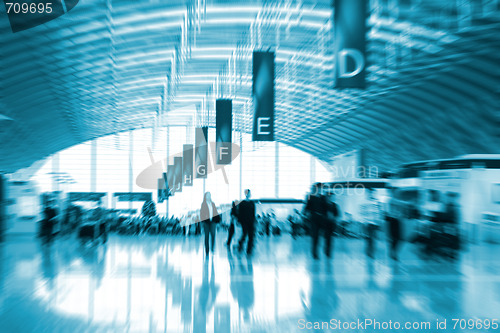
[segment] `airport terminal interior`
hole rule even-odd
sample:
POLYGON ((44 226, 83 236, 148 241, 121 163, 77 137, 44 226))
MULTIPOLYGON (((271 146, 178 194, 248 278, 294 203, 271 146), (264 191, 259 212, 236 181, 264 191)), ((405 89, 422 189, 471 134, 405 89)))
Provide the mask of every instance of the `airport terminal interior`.
POLYGON ((500 0, 83 0, 6 0, 0 7, 0 332, 426 332, 500 332, 500 0))

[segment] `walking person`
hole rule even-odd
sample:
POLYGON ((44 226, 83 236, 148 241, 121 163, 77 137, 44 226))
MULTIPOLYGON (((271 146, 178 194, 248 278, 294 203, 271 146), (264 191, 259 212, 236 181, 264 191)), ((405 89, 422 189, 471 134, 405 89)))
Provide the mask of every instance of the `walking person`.
POLYGON ((267 236, 269 236, 271 231, 271 219, 270 214, 268 214, 264 213, 262 219, 264 227, 264 234, 267 236))
POLYGON ((41 232, 42 239, 43 243, 47 244, 51 242, 54 236, 53 232, 54 226, 57 222, 58 212, 55 205, 55 200, 49 199, 47 202, 43 212, 44 218, 42 221, 41 232))
POLYGON ((391 188, 391 198, 388 204, 388 207, 385 218, 388 225, 388 236, 390 251, 390 256, 392 259, 397 261, 398 259, 399 246, 401 238, 401 220, 403 217, 403 206, 401 202, 398 197, 398 192, 396 188, 391 188))
POLYGON ((376 239, 380 224, 380 205, 374 196, 373 189, 371 188, 366 189, 367 202, 360 207, 360 211, 365 229, 366 248, 365 246, 366 255, 370 258, 374 258, 376 247, 376 239))
POLYGON ((228 248, 228 250, 230 250, 231 242, 235 232, 235 226, 238 219, 238 200, 237 202, 236 200, 232 202, 232 207, 230 213, 230 224, 228 232, 228 238, 226 244, 228 248))
POLYGON ((92 213, 92 219, 95 223, 98 230, 94 232, 93 238, 94 240, 102 236, 102 242, 105 243, 107 242, 108 236, 107 218, 108 212, 103 207, 102 197, 97 202, 95 208, 92 213))
POLYGON ((324 225, 326 222, 327 204, 326 199, 322 192, 322 183, 316 183, 312 185, 310 194, 308 196, 304 210, 304 212, 309 221, 310 231, 312 242, 312 255, 314 259, 318 259, 318 255, 317 250, 320 230, 324 229, 324 225))
POLYGON ((443 244, 446 255, 454 259, 457 258, 458 253, 457 252, 460 248, 460 231, 459 226, 461 217, 460 214, 460 207, 457 202, 458 198, 458 194, 456 193, 449 192, 446 194, 447 198, 447 202, 444 207, 442 229, 443 244))
POLYGON ((210 192, 206 192, 200 209, 200 220, 203 225, 204 230, 205 234, 205 253, 208 258, 209 251, 214 252, 215 239, 216 231, 216 224, 221 221, 219 216, 215 205, 212 201, 210 192))
POLYGON ((238 218, 242 226, 243 233, 239 241, 239 252, 243 251, 244 242, 246 238, 248 238, 247 247, 247 255, 251 256, 253 251, 255 231, 255 214, 256 210, 255 203, 250 200, 251 195, 251 191, 247 188, 245 191, 245 200, 241 201, 238 207, 238 218))
POLYGON ((335 196, 336 195, 332 194, 326 198, 327 207, 326 212, 326 218, 324 222, 324 229, 323 229, 325 240, 325 255, 329 258, 331 257, 332 247, 333 249, 332 239, 336 230, 338 221, 340 215, 340 211, 338 206, 335 200, 335 196))

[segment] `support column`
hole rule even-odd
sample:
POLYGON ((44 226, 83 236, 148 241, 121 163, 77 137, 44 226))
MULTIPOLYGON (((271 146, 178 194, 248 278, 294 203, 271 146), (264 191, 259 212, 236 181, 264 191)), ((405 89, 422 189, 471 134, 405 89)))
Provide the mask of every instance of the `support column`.
MULTIPOLYGON (((130 131, 129 134, 129 171, 128 190, 129 192, 133 192, 133 141, 133 131, 130 131)), ((133 209, 133 202, 129 200, 129 209, 133 209)))
POLYGON ((316 163, 314 156, 311 155, 310 158, 310 184, 312 184, 316 182, 316 163))
POLYGON ((90 191, 92 192, 96 192, 96 180, 97 174, 96 176, 97 170, 97 139, 91 141, 90 165, 90 191))
POLYGON ((275 141, 275 198, 278 198, 279 196, 279 142, 277 141, 275 141))
MULTIPOLYGON (((170 161, 170 132, 169 127, 167 124, 166 131, 167 129, 166 136, 167 136, 166 141, 166 160, 165 171, 167 172, 169 171, 168 168, 170 161)), ((169 200, 168 196, 166 201, 165 199, 166 205, 166 214, 167 220, 169 217, 169 200)), ((166 187, 168 187, 168 183, 167 182, 166 187)))
MULTIPOLYGON (((6 194, 7 188, 7 179, 3 176, 5 175, 0 174, 0 242, 3 241, 4 236, 6 227, 6 208, 7 192, 6 194)), ((2 286, 3 284, 0 280, 0 291, 2 290, 2 286)), ((1 248, 0 247, 0 251, 3 249, 1 248)), ((4 254, 1 252, 0 253, 0 254, 4 254)), ((0 278, 1 279, 4 277, 0 278)))
POLYGON ((239 199, 241 202, 243 194, 242 181, 242 175, 243 157, 243 144, 242 133, 241 129, 239 133, 240 135, 239 141, 240 147, 240 156, 239 175, 239 199))
POLYGON ((58 178, 60 170, 60 166, 59 153, 56 153, 52 155, 52 191, 58 191, 60 190, 58 178))

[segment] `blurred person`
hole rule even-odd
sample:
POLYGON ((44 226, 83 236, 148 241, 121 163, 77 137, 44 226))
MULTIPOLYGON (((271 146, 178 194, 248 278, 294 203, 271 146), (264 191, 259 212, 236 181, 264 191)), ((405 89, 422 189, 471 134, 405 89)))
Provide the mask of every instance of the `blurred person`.
POLYGON ((294 209, 293 213, 291 214, 289 218, 291 225, 292 238, 293 236, 294 240, 299 233, 300 224, 299 217, 299 215, 300 215, 297 209, 294 209))
POLYGON ((200 209, 200 219, 203 224, 205 235, 205 253, 207 257, 209 254, 209 249, 213 254, 214 250, 216 231, 216 224, 220 221, 220 217, 218 214, 217 209, 215 205, 212 201, 210 192, 206 192, 200 209), (209 247, 209 240, 211 245, 209 247))
POLYGON ((253 251, 255 231, 256 214, 256 210, 255 203, 250 200, 251 195, 251 191, 247 188, 245 191, 245 200, 241 201, 238 208, 238 218, 241 224, 243 233, 239 241, 239 252, 243 251, 244 242, 246 238, 248 238, 247 247, 247 255, 251 255, 253 251))
POLYGON ((70 232, 71 228, 70 227, 74 218, 73 209, 71 202, 68 197, 65 203, 61 213, 62 217, 61 222, 60 233, 61 235, 65 235, 70 232))
POLYGON ((288 214, 287 220, 290 226, 291 234, 293 239, 295 239, 296 235, 296 229, 295 224, 294 217, 291 213, 289 216, 288 214))
POLYGON ((457 202, 458 194, 452 192, 448 192, 446 196, 447 197, 447 201, 444 208, 443 219, 444 225, 447 226, 443 228, 446 234, 445 244, 452 251, 448 255, 452 257, 456 257, 456 253, 454 251, 460 249, 460 234, 459 230, 460 216, 460 208, 457 202))
POLYGON ((328 204, 326 198, 322 192, 322 183, 316 183, 312 185, 310 194, 308 196, 304 210, 304 212, 308 218, 310 227, 310 231, 312 240, 312 255, 314 259, 318 259, 317 250, 320 230, 324 230, 324 226, 326 222, 326 217, 328 208, 328 204))
POLYGON ((103 206, 102 198, 101 198, 97 201, 96 206, 97 207, 93 210, 92 215, 93 220, 97 223, 99 232, 99 234, 94 236, 97 237, 102 236, 102 240, 104 244, 106 242, 108 237, 107 232, 107 211, 103 206))
POLYGON ((262 218, 264 230, 264 234, 267 236, 269 236, 271 231, 271 218, 269 214, 268 213, 264 213, 262 218))
POLYGON ((42 221, 41 229, 41 233, 42 239, 44 243, 48 243, 52 241, 53 235, 53 228, 55 223, 57 223, 57 219, 58 213, 55 205, 55 201, 52 199, 48 199, 43 212, 44 218, 42 221))
POLYGON ((273 210, 271 208, 269 216, 272 233, 272 235, 281 235, 281 228, 280 221, 277 219, 275 214, 273 210))
MULTIPOLYGON (((199 223, 194 224, 196 225, 195 231, 195 235, 200 235, 201 233, 201 224, 199 223)), ((198 216, 196 216, 195 219, 195 221, 197 217, 198 219, 198 216)))
MULTIPOLYGON (((348 228, 352 228, 353 224, 355 223, 353 219, 352 214, 348 212, 345 212, 345 218, 343 222, 342 221, 343 227, 343 232, 345 236, 349 235, 348 228)), ((359 231, 359 229, 358 228, 354 229, 359 231)), ((356 226, 358 226, 357 224, 356 226)))
POLYGON ((228 233, 228 238, 226 244, 229 250, 230 248, 232 239, 234 235, 235 231, 235 226, 238 220, 238 201, 236 200, 232 202, 232 205, 230 213, 230 223, 228 233))
POLYGON ((398 195, 399 193, 397 188, 390 188, 391 193, 391 197, 388 203, 388 207, 385 216, 386 221, 388 225, 388 236, 390 252, 390 257, 394 260, 398 260, 398 254, 399 246, 401 238, 401 221, 403 217, 403 202, 400 200, 398 195))
POLYGON ((345 216, 344 219, 339 219, 337 225, 337 230, 336 230, 338 234, 344 237, 348 237, 351 236, 348 230, 349 228, 350 222, 352 222, 352 216, 348 216, 351 214, 347 212, 345 212, 344 215, 345 216))
POLYGON ((84 212, 81 206, 75 205, 72 206, 73 210, 74 218, 71 224, 70 225, 71 231, 77 230, 78 227, 83 223, 84 217, 84 212))
POLYGON ((443 227, 442 223, 446 218, 445 209, 445 205, 443 193, 437 190, 429 190, 429 201, 427 205, 427 217, 430 223, 428 227, 427 237, 425 246, 424 251, 425 254, 429 255, 433 253, 440 252, 441 240, 442 242, 443 227))
POLYGON ((380 212, 380 204, 374 196, 374 190, 370 188, 366 189, 366 194, 367 202, 360 206, 360 211, 363 221, 365 231, 366 245, 365 249, 366 255, 370 258, 374 258, 376 243, 375 245, 377 231, 380 227, 380 219, 381 221, 380 212))
POLYGON ((332 194, 326 198, 326 202, 327 206, 326 213, 326 218, 324 222, 324 231, 323 229, 325 240, 325 255, 329 258, 331 257, 332 239, 336 230, 340 214, 340 210, 335 200, 335 196, 336 195, 332 194))
POLYGON ((459 223, 460 208, 458 204, 457 205, 457 200, 458 194, 450 192, 448 192, 446 198, 447 196, 447 201, 445 205, 444 211, 444 215, 443 220, 447 223, 449 223, 453 225, 458 225, 459 223))

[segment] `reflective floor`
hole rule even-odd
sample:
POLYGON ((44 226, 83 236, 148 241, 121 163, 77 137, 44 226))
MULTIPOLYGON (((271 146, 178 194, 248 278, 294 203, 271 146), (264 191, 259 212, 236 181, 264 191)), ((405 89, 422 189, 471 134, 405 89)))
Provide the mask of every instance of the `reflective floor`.
MULTIPOLYGON (((431 332, 438 323, 447 320, 447 327, 439 331, 461 332, 458 326, 454 330, 452 319, 500 319, 500 245, 470 245, 455 262, 441 258, 422 258, 411 244, 404 244, 399 263, 387 259, 385 242, 378 241, 376 258, 372 260, 365 258, 362 240, 336 239, 334 259, 313 261, 310 257, 309 239, 304 237, 293 240, 288 236, 259 238, 254 256, 250 261, 244 255, 230 254, 222 243, 226 233, 219 233, 215 254, 206 261, 202 246, 202 237, 183 238, 178 236, 111 236, 106 246, 82 246, 73 238, 58 240, 51 246, 43 246, 28 237, 12 236, 0 245, 0 332, 303 332, 322 323, 323 331, 350 332, 373 332, 390 331, 366 326, 339 330, 334 323, 371 319, 380 322, 421 323, 430 322, 432 330, 416 329, 412 331, 431 332)), ((470 332, 499 331, 473 328, 470 332)))

